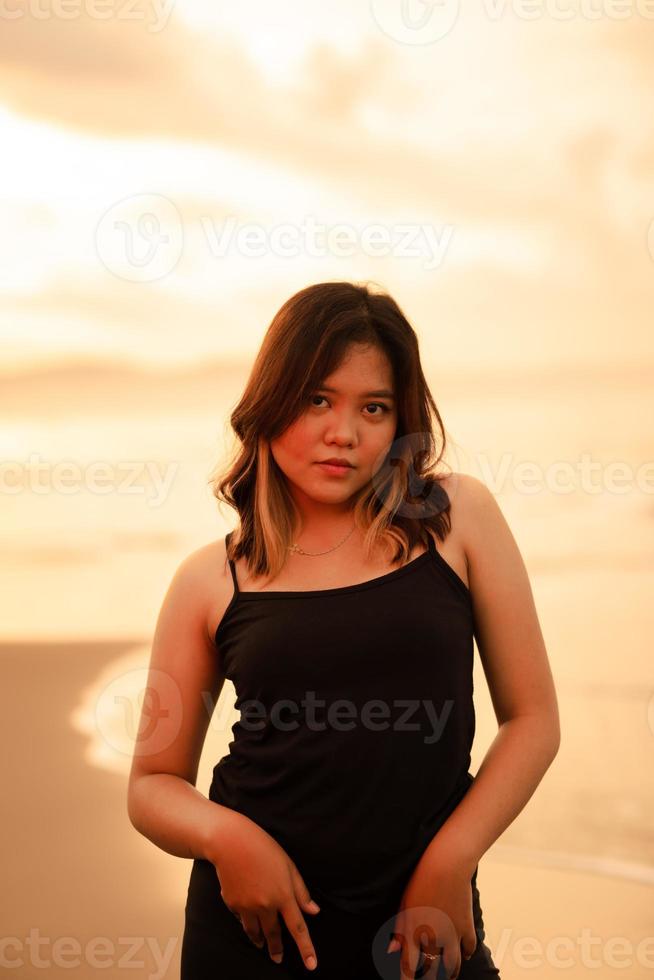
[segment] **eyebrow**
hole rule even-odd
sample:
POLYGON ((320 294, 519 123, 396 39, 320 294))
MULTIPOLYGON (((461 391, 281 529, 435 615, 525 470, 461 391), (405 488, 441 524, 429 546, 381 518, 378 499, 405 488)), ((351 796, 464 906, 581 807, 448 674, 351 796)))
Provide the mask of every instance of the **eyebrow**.
MULTIPOLYGON (((380 390, 370 391, 362 393, 360 397, 383 397, 394 401, 394 395, 389 389, 378 389, 380 390)), ((322 386, 316 390, 339 394, 338 390, 332 387, 322 386)))

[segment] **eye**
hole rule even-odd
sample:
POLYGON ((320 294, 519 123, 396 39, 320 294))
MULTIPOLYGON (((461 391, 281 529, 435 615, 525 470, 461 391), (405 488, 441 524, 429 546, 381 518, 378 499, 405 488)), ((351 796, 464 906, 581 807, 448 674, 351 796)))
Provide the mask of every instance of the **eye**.
MULTIPOLYGON (((366 407, 374 406, 382 410, 379 412, 373 413, 371 417, 377 417, 384 414, 387 414, 390 410, 388 406, 382 403, 368 403, 366 407)), ((325 397, 318 394, 315 394, 311 396, 312 403, 314 399, 318 399, 324 401, 328 401, 325 397)), ((313 407, 322 407, 314 404, 313 407)))

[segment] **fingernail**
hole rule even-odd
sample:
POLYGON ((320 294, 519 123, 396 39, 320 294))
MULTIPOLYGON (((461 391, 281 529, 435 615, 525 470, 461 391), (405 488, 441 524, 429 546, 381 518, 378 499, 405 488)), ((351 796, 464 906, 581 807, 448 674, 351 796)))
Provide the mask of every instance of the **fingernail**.
POLYGON ((271 954, 271 958, 277 963, 281 963, 282 959, 282 954, 280 953, 274 953, 276 954, 271 954))
POLYGON ((310 969, 314 969, 317 965, 317 961, 315 957, 311 955, 307 958, 306 963, 308 968, 310 969))
POLYGON ((311 899, 308 903, 308 907, 315 911, 320 911, 320 909, 316 902, 312 900, 311 899))
POLYGON ((396 939, 392 939, 388 947, 387 952, 388 953, 394 952, 400 949, 400 944, 396 939))

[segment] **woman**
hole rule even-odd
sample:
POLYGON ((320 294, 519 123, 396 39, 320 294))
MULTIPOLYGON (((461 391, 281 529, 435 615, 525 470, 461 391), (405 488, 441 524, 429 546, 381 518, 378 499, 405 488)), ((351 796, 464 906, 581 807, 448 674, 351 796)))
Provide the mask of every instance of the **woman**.
POLYGON ((362 285, 333 281, 304 288, 280 307, 265 336, 242 398, 231 416, 238 451, 227 470, 213 479, 214 495, 237 510, 238 526, 225 537, 197 550, 181 563, 164 599, 153 641, 148 689, 130 777, 129 812, 134 827, 167 852, 192 859, 182 947, 182 980, 305 977, 319 978, 498 977, 485 936, 476 880, 479 859, 525 806, 559 749, 559 722, 555 691, 527 574, 516 543, 491 493, 473 476, 437 471, 445 449, 445 430, 421 368, 417 337, 393 298, 362 285), (240 713, 227 754, 216 764, 208 799, 194 787, 205 734, 226 676, 234 683, 240 713), (472 673, 476 639, 500 729, 475 777, 468 771, 475 726, 472 673))

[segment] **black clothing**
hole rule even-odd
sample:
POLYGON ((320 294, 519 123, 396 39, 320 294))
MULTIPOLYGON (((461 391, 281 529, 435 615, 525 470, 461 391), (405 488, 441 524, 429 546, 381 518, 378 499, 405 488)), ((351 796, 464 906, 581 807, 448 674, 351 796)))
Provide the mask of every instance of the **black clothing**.
POLYGON ((366 582, 338 588, 306 591, 240 592, 234 562, 230 562, 235 591, 216 632, 216 644, 228 679, 233 682, 242 719, 234 724, 230 751, 215 767, 208 798, 247 815, 274 837, 292 858, 318 901, 325 897, 346 911, 359 912, 400 891, 432 837, 466 792, 473 778, 468 771, 475 726, 473 695, 473 620, 470 592, 430 539, 430 549, 405 565, 366 582))
MULTIPOLYGON (((429 550, 402 566, 361 584, 320 590, 248 592, 240 590, 233 560, 229 562, 235 591, 214 636, 226 677, 234 683, 241 717, 233 726, 229 752, 215 765, 208 798, 246 815, 274 837, 293 860, 322 911, 304 916, 318 955, 318 970, 307 970, 280 914, 285 959, 279 966, 250 942, 241 925, 222 902, 216 870, 209 861, 195 859, 190 877, 182 955, 182 980, 258 977, 315 977, 329 979, 399 977, 399 954, 385 954, 404 887, 429 842, 466 793, 474 778, 468 770, 475 727, 472 680, 474 623, 470 590, 429 539, 429 550)), ((461 980, 499 976, 485 943, 475 872, 471 883, 478 944, 474 958, 462 964, 461 980)))
MULTIPOLYGON (((222 900, 216 870, 209 861, 194 860, 185 912, 185 925, 181 953, 181 980, 343 980, 401 980, 401 952, 386 953, 398 908, 392 904, 356 915, 345 912, 326 902, 320 903, 320 912, 303 914, 317 956, 318 966, 310 971, 304 963, 296 942, 283 917, 279 915, 283 955, 282 963, 276 964, 270 956, 266 941, 261 949, 252 943, 239 922, 222 900)), ((485 932, 475 872, 471 881, 473 912, 477 944, 471 959, 462 962, 458 980, 499 980, 500 975, 485 941, 485 932)), ((422 957, 418 964, 417 977, 425 977, 422 957)), ((443 980, 444 970, 437 973, 437 980, 443 980)))

